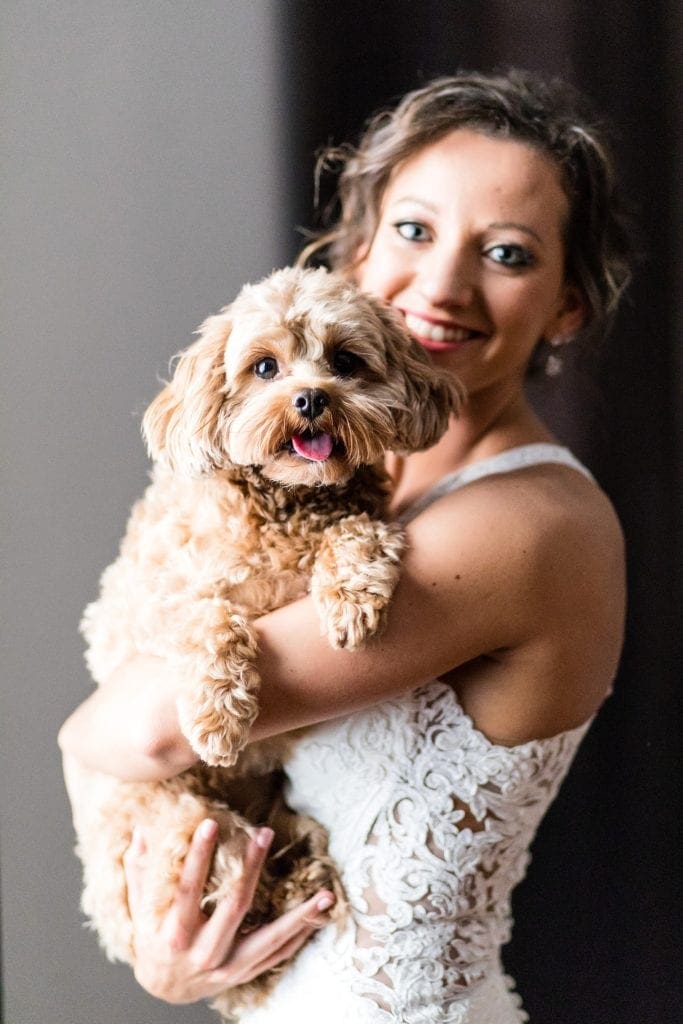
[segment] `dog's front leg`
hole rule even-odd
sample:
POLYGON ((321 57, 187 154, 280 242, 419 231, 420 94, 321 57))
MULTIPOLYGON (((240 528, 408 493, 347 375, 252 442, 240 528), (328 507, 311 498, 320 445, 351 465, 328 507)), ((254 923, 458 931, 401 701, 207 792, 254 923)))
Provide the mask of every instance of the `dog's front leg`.
POLYGON ((312 572, 311 593, 321 618, 322 632, 334 647, 354 649, 380 629, 400 573, 400 560, 404 547, 402 534, 398 526, 371 519, 366 513, 346 517, 326 530, 312 572))
POLYGON ((257 715, 260 679, 254 665, 257 649, 256 638, 250 624, 243 616, 232 614, 225 602, 218 599, 205 598, 190 603, 183 626, 182 638, 176 637, 175 645, 184 684, 178 699, 179 724, 183 733, 201 760, 208 764, 227 767, 234 763, 249 737, 249 731, 257 715))

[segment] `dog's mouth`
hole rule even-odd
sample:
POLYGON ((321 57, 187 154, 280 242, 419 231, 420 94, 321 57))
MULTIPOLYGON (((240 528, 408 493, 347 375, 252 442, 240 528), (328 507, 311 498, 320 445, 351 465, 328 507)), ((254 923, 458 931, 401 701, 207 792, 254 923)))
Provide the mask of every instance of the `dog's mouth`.
POLYGON ((308 430, 294 435, 284 444, 284 449, 309 461, 324 462, 334 453, 339 451, 340 445, 330 434, 323 432, 316 432, 308 430))

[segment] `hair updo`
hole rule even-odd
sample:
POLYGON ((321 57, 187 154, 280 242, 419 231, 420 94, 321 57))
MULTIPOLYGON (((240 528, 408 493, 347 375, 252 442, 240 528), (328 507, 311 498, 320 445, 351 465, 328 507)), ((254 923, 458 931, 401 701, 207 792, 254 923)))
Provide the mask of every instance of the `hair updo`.
POLYGON ((565 231, 565 278, 580 289, 586 304, 585 328, 604 331, 630 278, 630 242, 626 218, 616 192, 614 160, 603 131, 575 90, 559 80, 544 81, 527 72, 513 69, 505 74, 463 73, 437 79, 405 96, 395 108, 377 114, 368 124, 357 146, 334 147, 321 155, 318 169, 335 168, 338 172, 338 220, 304 249, 301 260, 325 253, 323 259, 336 269, 350 268, 371 241, 377 228, 383 194, 393 170, 416 152, 458 128, 469 128, 488 136, 515 140, 532 145, 552 160, 558 168, 569 203, 569 215, 565 231))

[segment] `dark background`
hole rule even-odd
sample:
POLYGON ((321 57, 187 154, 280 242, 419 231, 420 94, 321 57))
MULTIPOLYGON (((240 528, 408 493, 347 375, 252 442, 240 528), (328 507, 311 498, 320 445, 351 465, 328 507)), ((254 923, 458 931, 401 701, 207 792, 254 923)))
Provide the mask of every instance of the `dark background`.
POLYGON ((373 3, 282 3, 279 9, 288 102, 292 222, 312 224, 312 153, 326 143, 355 139, 369 114, 433 77, 460 69, 492 70, 517 65, 547 76, 559 75, 584 91, 613 128, 620 178, 639 225, 641 259, 632 288, 597 365, 575 360, 561 379, 534 387, 534 401, 557 432, 593 470, 617 508, 627 539, 630 595, 627 640, 615 690, 586 739, 571 774, 538 835, 531 872, 515 898, 516 931, 505 956, 534 1024, 671 1022, 680 1012, 679 919, 674 911, 681 870, 677 856, 679 833, 678 698, 682 679, 681 516, 683 385, 681 167, 677 160, 683 128, 681 7, 659 2, 510 2, 378 0, 373 3))
POLYGON ((683 434, 683 210, 681 185, 683 6, 680 1, 422 0, 200 0, 5 0, 0 7, 0 106, 3 201, 0 205, 0 311, 2 318, 2 612, 1 674, 3 1015, 6 1024, 208 1024, 217 1018, 203 1005, 169 1008, 139 990, 127 968, 107 963, 78 913, 80 878, 55 739, 60 723, 91 690, 76 625, 104 566, 113 559, 130 506, 145 485, 148 467, 139 435, 139 420, 174 352, 187 345, 198 322, 231 300, 241 285, 292 259, 302 243, 296 225, 311 227, 314 153, 322 144, 354 138, 372 111, 440 73, 515 65, 565 77, 585 91, 614 126, 621 179, 640 222, 643 261, 599 363, 590 367, 574 356, 561 379, 534 386, 534 399, 558 434, 589 465, 616 504, 627 537, 630 586, 628 634, 620 675, 538 837, 528 878, 515 897, 515 937, 505 956, 534 1024, 662 1024, 680 1019, 678 890, 680 875, 678 699, 681 675, 681 457, 683 434))

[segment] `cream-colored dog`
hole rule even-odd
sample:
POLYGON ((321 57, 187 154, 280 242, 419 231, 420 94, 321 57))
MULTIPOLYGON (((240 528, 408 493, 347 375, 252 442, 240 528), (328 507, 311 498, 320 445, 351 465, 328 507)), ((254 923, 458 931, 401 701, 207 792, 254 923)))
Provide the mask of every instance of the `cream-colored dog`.
MULTIPOLYGON (((379 629, 398 576, 402 542, 398 529, 383 522, 388 491, 383 470, 376 468, 386 450, 415 451, 437 442, 460 398, 451 378, 436 371, 394 313, 341 278, 321 270, 284 269, 256 285, 245 287, 233 304, 203 323, 199 340, 180 356, 173 379, 149 407, 142 426, 155 464, 152 484, 134 508, 118 559, 103 573, 100 598, 86 609, 82 627, 88 643, 87 662, 98 684, 136 654, 159 655, 184 679, 178 708, 181 728, 203 763, 166 783, 125 783, 68 762, 67 777, 85 880, 83 907, 110 958, 133 962, 134 953, 121 860, 136 822, 145 826, 150 877, 155 879, 149 911, 161 916, 167 910, 193 830, 208 815, 219 822, 219 840, 204 904, 209 911, 239 876, 245 844, 257 824, 269 824, 277 834, 246 926, 257 927, 327 886, 342 894, 321 826, 288 810, 280 797, 281 767, 292 736, 246 746, 258 708, 259 678, 253 665, 257 649, 251 620, 311 591, 324 632, 334 646, 354 648, 379 629)), ((225 1015, 267 990, 275 971, 226 994, 213 1004, 225 1015)))

